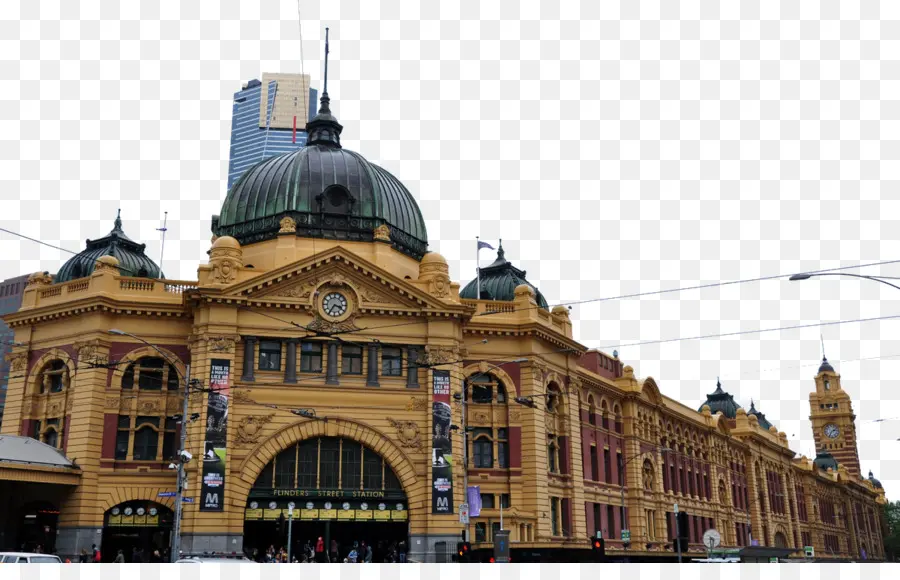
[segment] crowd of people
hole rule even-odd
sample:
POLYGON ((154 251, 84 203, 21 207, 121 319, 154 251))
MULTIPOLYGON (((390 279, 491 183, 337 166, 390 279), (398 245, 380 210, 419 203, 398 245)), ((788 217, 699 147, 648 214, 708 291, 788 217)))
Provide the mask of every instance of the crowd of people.
MULTIPOLYGON (((365 541, 354 541, 352 545, 340 546, 336 540, 332 539, 330 545, 326 547, 324 539, 320 537, 314 541, 307 541, 302 547, 296 546, 292 551, 290 558, 291 563, 402 563, 406 561, 406 541, 388 543, 381 541, 375 546, 365 541)), ((260 553, 258 549, 254 549, 249 559, 261 563, 285 563, 289 561, 286 547, 275 548, 273 544, 264 553, 260 553)))

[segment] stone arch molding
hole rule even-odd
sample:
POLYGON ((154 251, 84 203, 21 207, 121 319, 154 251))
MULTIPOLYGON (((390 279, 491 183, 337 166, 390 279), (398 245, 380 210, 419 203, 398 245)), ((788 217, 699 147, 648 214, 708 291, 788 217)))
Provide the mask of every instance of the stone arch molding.
POLYGON ((164 354, 163 359, 168 359, 167 362, 174 365, 179 373, 179 377, 184 377, 186 369, 184 363, 180 357, 171 351, 162 347, 158 349, 147 346, 141 345, 127 353, 120 358, 111 376, 111 386, 117 388, 121 388, 121 381, 124 374, 128 367, 139 359, 145 357, 160 357, 160 351, 164 354))
POLYGON ((652 377, 647 377, 643 382, 641 389, 647 396, 650 401, 655 404, 659 404, 663 403, 663 399, 657 383, 652 377))
POLYGON ((286 448, 301 441, 315 437, 341 437, 362 443, 378 453, 392 468, 400 481, 409 501, 415 490, 418 481, 413 464, 406 454, 392 442, 389 436, 366 424, 343 418, 328 418, 327 422, 323 420, 310 420, 298 422, 287 426, 276 432, 253 449, 241 463, 239 468, 240 478, 245 484, 246 490, 232 498, 232 506, 244 506, 249 492, 262 470, 275 456, 286 448), (258 464, 251 463, 257 459, 258 464))
POLYGON ((518 389, 511 377, 506 371, 499 367, 487 365, 487 370, 482 370, 483 366, 479 363, 473 363, 463 368, 463 376, 467 379, 476 374, 485 373, 495 376, 502 383, 507 393, 507 397, 511 393, 515 392, 518 397, 518 389))
POLYGON ((158 492, 167 488, 152 489, 121 487, 114 491, 105 494, 101 503, 101 513, 105 514, 108 510, 120 504, 132 501, 146 501, 156 503, 164 506, 174 511, 174 498, 164 498, 156 497, 158 492))
POLYGON ((36 392, 34 381, 45 365, 54 360, 62 360, 69 372, 70 386, 71 388, 71 383, 74 379, 77 368, 74 359, 68 353, 61 349, 57 348, 52 348, 38 358, 31 367, 28 377, 28 386, 32 392, 36 392))

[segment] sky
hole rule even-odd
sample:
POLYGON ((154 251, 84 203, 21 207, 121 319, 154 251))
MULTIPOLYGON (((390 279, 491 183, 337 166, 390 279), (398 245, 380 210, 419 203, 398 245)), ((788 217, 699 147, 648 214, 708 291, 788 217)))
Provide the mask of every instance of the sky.
MULTIPOLYGON (((210 245, 210 220, 225 199, 232 94, 264 72, 305 72, 321 88, 324 29, 330 27, 329 91, 333 111, 343 125, 342 144, 396 174, 417 199, 428 227, 430 248, 448 258, 452 278, 464 284, 475 275, 475 238, 498 244, 552 304, 571 303, 575 335, 584 345, 617 352, 641 377, 654 376, 664 394, 698 408, 717 380, 747 408, 752 398, 798 453, 814 455, 807 400, 824 348, 854 402, 863 471, 873 470, 892 498, 900 498, 900 419, 900 405, 900 320, 889 319, 807 326, 900 315, 900 290, 870 281, 837 276, 790 283, 782 274, 899 260, 898 132, 898 12, 897 3, 688 3, 640 2, 493 3, 339 2, 273 1, 260 5, 230 1, 200 3, 9 2, 0 21, 0 227, 73 251, 108 232, 120 207, 126 232, 158 260, 163 212, 169 212, 163 266, 169 278, 194 279, 210 245), (773 279, 624 299, 618 296, 764 277, 773 279), (698 339, 691 337, 800 326, 804 328, 698 339)), ((0 231, 0 278, 59 268, 70 255, 0 231)), ((900 277, 900 263, 848 271, 900 277)), ((483 249, 480 264, 488 265, 495 254, 483 249)))

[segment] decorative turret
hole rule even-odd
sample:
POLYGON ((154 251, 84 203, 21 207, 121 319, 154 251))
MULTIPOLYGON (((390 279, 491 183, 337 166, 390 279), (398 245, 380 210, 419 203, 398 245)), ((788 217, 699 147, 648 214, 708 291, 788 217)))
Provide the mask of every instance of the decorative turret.
POLYGON ((717 387, 715 391, 707 396, 707 400, 698 408, 698 411, 702 410, 703 406, 708 406, 712 414, 720 412, 730 419, 735 419, 737 412, 741 407, 734 401, 733 396, 722 389, 721 382, 717 379, 717 387))

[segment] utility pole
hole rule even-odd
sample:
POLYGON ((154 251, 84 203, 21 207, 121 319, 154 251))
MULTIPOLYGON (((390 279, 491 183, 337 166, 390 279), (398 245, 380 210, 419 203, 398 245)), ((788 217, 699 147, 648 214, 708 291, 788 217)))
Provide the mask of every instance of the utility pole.
MULTIPOLYGON (((461 411, 462 415, 461 419, 462 429, 463 455, 463 472, 464 494, 464 502, 468 503, 468 454, 467 431, 467 387, 466 380, 463 378, 463 386, 461 395, 461 411)), ((464 531, 464 541, 468 541, 468 524, 464 524, 463 533, 464 531)))
POLYGON ((287 564, 292 562, 291 556, 292 546, 292 522, 293 512, 296 505, 291 501, 288 505, 288 509, 289 513, 288 518, 288 525, 287 558, 287 564))
POLYGON ((174 525, 170 558, 171 563, 176 563, 179 557, 181 537, 181 527, 183 511, 183 494, 185 479, 185 447, 188 423, 189 400, 190 394, 190 364, 185 364, 184 395, 181 422, 180 442, 177 460, 177 487, 174 525))

